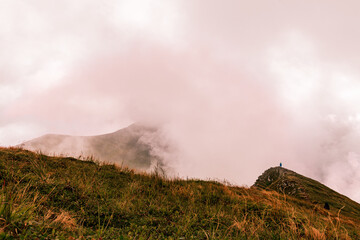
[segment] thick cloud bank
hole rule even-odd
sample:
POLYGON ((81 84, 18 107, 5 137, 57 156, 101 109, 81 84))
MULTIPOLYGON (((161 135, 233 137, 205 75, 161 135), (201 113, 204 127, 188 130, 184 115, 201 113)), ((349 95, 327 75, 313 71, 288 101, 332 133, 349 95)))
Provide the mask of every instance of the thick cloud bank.
MULTIPOLYGON (((69 1, 51 2, 39 0, 29 3, 13 0, 0 2, 0 44, 2 52, 0 59, 0 145, 13 145, 49 132, 76 135, 93 135, 114 131, 133 122, 144 122, 161 128, 161 139, 155 139, 153 153, 163 157, 178 176, 225 179, 233 183, 251 185, 266 168, 283 163, 285 167, 314 178, 360 202, 360 167, 359 130, 360 114, 359 46, 360 38, 358 1, 346 1, 239 1, 155 1, 142 0, 120 1, 69 1), (156 146, 171 143, 170 151, 163 152, 156 146)), ((151 139, 143 140, 152 143, 151 139)))

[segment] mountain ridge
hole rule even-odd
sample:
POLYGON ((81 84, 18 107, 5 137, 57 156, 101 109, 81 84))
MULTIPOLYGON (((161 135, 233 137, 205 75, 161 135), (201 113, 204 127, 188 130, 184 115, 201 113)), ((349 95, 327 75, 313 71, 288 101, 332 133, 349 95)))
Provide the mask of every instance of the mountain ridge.
POLYGON ((91 136, 77 136, 57 134, 46 134, 37 138, 27 141, 17 146, 32 151, 39 151, 48 155, 55 155, 68 156, 78 158, 84 158, 93 157, 101 161, 108 162, 113 162, 132 168, 140 170, 150 170, 154 164, 162 163, 161 159, 152 152, 153 147, 145 138, 156 137, 158 130, 154 127, 138 123, 134 123, 125 128, 109 133, 91 136))

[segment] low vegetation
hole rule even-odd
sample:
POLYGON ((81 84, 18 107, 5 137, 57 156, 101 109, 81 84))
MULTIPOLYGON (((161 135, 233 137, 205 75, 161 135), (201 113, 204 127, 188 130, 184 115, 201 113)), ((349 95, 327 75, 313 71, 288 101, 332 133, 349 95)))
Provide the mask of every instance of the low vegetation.
POLYGON ((319 182, 282 167, 274 167, 265 171, 257 180, 254 185, 255 186, 268 190, 272 190, 302 199, 313 204, 326 208, 335 215, 339 212, 344 216, 354 218, 360 218, 360 204, 352 200, 345 196, 338 193, 319 182))
POLYGON ((50 157, 16 148, 0 148, 0 176, 1 182, 0 201, 0 239, 177 239, 360 239, 360 223, 358 219, 342 215, 341 210, 335 213, 303 199, 296 198, 275 192, 254 187, 250 188, 231 186, 213 181, 168 179, 158 172, 151 174, 139 173, 111 164, 102 164, 92 160, 82 161, 71 158, 50 157))

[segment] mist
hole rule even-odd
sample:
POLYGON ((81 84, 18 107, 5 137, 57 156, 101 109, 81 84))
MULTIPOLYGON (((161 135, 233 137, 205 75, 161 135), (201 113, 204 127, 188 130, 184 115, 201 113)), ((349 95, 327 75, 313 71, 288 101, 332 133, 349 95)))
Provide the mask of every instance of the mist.
POLYGON ((76 135, 94 135, 115 131, 134 122, 146 123, 160 129, 157 138, 150 137, 142 139, 153 146, 153 154, 162 158, 173 176, 225 180, 238 185, 252 185, 263 171, 282 162, 285 167, 320 181, 355 200, 360 202, 360 152, 359 145, 360 97, 359 64, 358 60, 360 33, 356 23, 360 20, 357 11, 359 3, 352 1, 285 2, 281 1, 229 1, 220 4, 216 1, 194 1, 187 3, 176 1, 159 1, 155 4, 145 0, 132 1, 65 1, 50 5, 45 1, 34 1, 33 5, 18 1, 3 1, 1 7, 0 44, 2 51, 0 58, 0 144, 5 146, 17 144, 46 133, 56 133, 76 135), (166 152, 161 150, 163 145, 169 145, 166 152))

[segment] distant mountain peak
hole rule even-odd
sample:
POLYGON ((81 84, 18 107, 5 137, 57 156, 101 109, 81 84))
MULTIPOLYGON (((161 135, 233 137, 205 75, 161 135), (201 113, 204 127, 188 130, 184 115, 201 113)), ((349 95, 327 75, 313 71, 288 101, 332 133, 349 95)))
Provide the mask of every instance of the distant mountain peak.
POLYGON ((69 156, 79 158, 93 157, 101 161, 117 163, 121 165, 140 170, 151 170, 152 166, 162 159, 155 155, 153 150, 155 143, 150 142, 148 139, 153 139, 157 137, 158 133, 158 129, 152 126, 140 123, 134 123, 127 127, 111 133, 104 134, 93 136, 77 136, 54 134, 48 134, 23 143, 18 146, 33 151, 40 151, 45 154, 52 155, 69 156))

